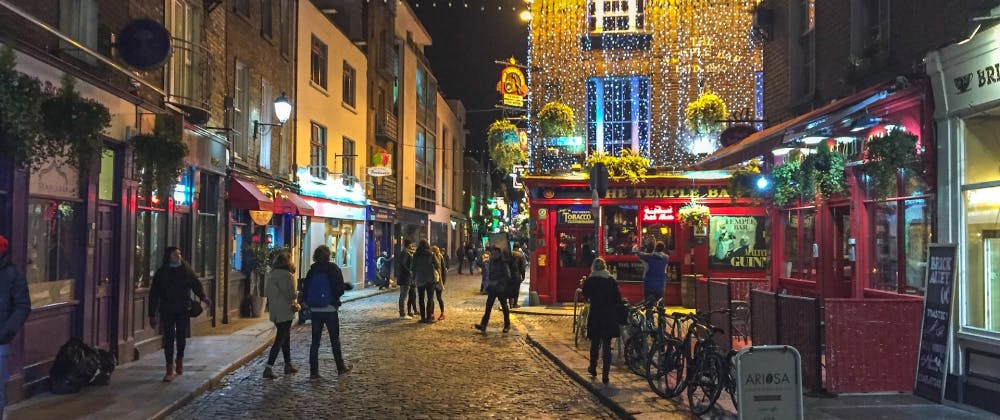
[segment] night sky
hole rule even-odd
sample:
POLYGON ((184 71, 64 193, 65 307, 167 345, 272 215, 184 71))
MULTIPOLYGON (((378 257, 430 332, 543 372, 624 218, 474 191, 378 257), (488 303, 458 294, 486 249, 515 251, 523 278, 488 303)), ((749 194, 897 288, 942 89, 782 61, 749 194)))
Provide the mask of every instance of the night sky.
POLYGON ((433 43, 425 50, 444 97, 450 99, 461 99, 468 111, 467 118, 467 153, 481 156, 480 152, 485 148, 485 132, 490 123, 504 115, 498 111, 492 111, 500 98, 495 89, 502 66, 495 64, 495 60, 506 60, 512 56, 523 63, 526 58, 527 44, 527 23, 520 21, 518 14, 527 7, 523 0, 451 0, 407 0, 432 37, 433 43), (492 110, 488 112, 475 112, 479 110, 492 110))

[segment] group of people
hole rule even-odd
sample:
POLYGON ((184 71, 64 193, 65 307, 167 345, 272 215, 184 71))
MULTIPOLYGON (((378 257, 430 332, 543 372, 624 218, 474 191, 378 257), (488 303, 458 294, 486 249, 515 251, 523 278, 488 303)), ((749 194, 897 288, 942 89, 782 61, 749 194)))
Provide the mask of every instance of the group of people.
POLYGON ((398 264, 396 268, 396 281, 399 288, 399 297, 398 301, 399 319, 408 320, 419 314, 421 323, 433 323, 445 319, 444 309, 443 292, 447 274, 447 261, 440 248, 432 245, 425 239, 421 239, 415 247, 411 240, 404 240, 403 250, 398 259, 398 264), (440 309, 440 315, 434 319, 435 297, 440 309))
POLYGON ((527 265, 525 257, 519 246, 515 246, 510 252, 504 247, 494 246, 480 257, 478 263, 482 272, 481 292, 487 294, 487 298, 485 312, 480 323, 472 325, 476 329, 485 333, 494 306, 499 300, 504 317, 503 333, 508 333, 510 328, 509 312, 510 306, 517 307, 518 294, 520 286, 524 279, 527 265))

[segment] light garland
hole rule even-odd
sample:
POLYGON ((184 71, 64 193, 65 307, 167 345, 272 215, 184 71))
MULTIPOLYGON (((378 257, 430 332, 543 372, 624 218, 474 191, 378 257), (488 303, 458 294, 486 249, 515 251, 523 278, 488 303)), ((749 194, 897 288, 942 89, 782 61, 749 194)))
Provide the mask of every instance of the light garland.
MULTIPOLYGON (((527 4, 532 16, 529 26, 528 52, 530 96, 540 98, 533 103, 563 102, 575 110, 580 134, 586 138, 587 116, 587 79, 592 77, 643 76, 650 78, 649 144, 638 144, 639 153, 650 158, 654 166, 678 169, 689 165, 696 160, 685 145, 693 139, 684 126, 684 107, 710 88, 735 110, 757 110, 755 84, 758 71, 761 67, 761 51, 751 43, 752 10, 759 0, 633 0, 643 3, 643 24, 638 33, 651 35, 651 40, 640 36, 623 36, 605 32, 593 38, 588 26, 588 4, 594 0, 535 0, 527 4), (606 48, 587 50, 598 43, 606 48)), ((536 127, 531 127, 531 171, 538 173, 569 168, 580 160, 580 156, 541 154, 536 127)), ((616 108, 605 109, 605 115, 631 115, 629 110, 616 108)), ((629 106, 628 101, 617 101, 618 107, 629 106)))

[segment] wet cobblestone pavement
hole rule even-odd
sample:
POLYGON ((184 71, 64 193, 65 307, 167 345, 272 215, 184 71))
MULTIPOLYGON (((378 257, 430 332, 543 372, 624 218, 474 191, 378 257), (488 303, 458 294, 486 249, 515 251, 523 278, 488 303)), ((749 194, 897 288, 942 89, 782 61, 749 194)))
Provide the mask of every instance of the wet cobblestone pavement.
POLYGON ((451 275, 444 295, 446 320, 427 325, 411 320, 398 320, 397 293, 389 293, 345 304, 341 313, 341 335, 345 359, 354 369, 348 375, 338 377, 326 334, 320 352, 320 369, 323 379, 308 379, 309 325, 293 327, 292 357, 300 372, 293 375, 281 375, 281 356, 275 369, 279 379, 261 379, 266 353, 225 377, 218 387, 205 393, 171 415, 171 419, 207 419, 394 418, 426 419, 437 418, 561 418, 615 418, 615 414, 600 403, 591 393, 569 378, 552 362, 526 341, 524 325, 531 329, 539 323, 572 323, 569 317, 512 315, 516 320, 510 333, 502 334, 502 313, 494 311, 486 336, 470 327, 482 317, 485 296, 478 294, 479 277, 451 275))

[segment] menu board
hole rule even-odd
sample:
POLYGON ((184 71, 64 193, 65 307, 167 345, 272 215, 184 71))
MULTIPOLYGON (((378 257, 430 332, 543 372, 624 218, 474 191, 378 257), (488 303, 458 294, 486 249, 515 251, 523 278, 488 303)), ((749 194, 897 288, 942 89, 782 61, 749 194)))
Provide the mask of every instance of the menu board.
POLYGON ((929 248, 925 282, 926 290, 915 386, 913 393, 935 402, 941 402, 943 398, 944 385, 947 363, 948 340, 955 269, 956 244, 931 244, 929 248))

